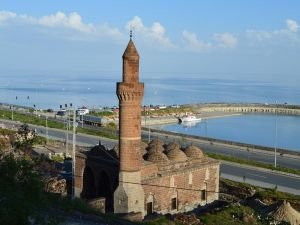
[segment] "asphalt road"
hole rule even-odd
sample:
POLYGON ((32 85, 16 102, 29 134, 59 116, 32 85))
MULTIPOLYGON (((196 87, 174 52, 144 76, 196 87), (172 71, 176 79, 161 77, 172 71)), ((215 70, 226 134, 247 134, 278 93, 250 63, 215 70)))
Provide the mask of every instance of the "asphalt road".
POLYGON ((240 167, 236 165, 226 164, 228 163, 221 163, 221 177, 227 178, 235 181, 244 182, 263 187, 273 188, 276 186, 278 190, 295 194, 300 195, 300 176, 298 178, 286 175, 278 174, 272 172, 261 170, 254 168, 250 168, 240 167))
MULTIPOLYGON (((191 140, 185 139, 185 141, 188 145, 192 143, 196 145, 206 152, 211 153, 216 153, 224 155, 237 157, 249 160, 261 162, 265 163, 274 164, 274 153, 272 152, 252 150, 247 151, 245 147, 239 147, 227 145, 223 144, 215 143, 213 145, 208 142, 197 139, 193 139, 191 140)), ((300 157, 291 157, 286 155, 280 156, 282 155, 277 154, 277 166, 281 166, 300 170, 300 157)), ((158 137, 161 139, 169 141, 174 141, 172 140, 181 141, 182 137, 174 135, 166 137, 165 134, 154 133, 151 137, 158 137)), ((144 139, 147 139, 148 135, 147 132, 143 132, 144 139)))
MULTIPOLYGON (((256 168, 251 168, 232 164, 228 163, 222 163, 221 168, 221 177, 228 178, 237 181, 244 182, 259 186, 265 187, 269 187, 274 188, 276 185, 279 190, 292 193, 300 195, 300 178, 295 177, 271 172, 256 168)), ((249 152, 232 148, 221 146, 207 144, 203 143, 199 143, 200 147, 205 151, 210 152, 215 152, 238 156, 241 155, 245 155, 251 159, 257 159, 262 160, 261 158, 265 159, 269 157, 268 155, 264 155, 257 153, 249 152)), ((113 141, 105 138, 101 138, 94 136, 82 134, 76 134, 76 140, 79 145, 93 146, 99 143, 99 139, 102 144, 109 148, 114 147, 117 143, 117 141, 113 141)), ((66 132, 64 131, 53 129, 48 129, 48 134, 49 138, 54 139, 65 140, 66 136, 66 132)), ((300 161, 297 159, 292 159, 283 157, 278 159, 278 162, 282 163, 286 163, 292 167, 299 168, 300 161)), ((37 131, 40 135, 45 136, 46 134, 46 128, 37 126, 30 126, 33 128, 37 129, 37 131)), ((72 139, 72 135, 70 131, 69 136, 70 144, 72 139)), ((170 137, 166 138, 170 141, 170 137)), ((271 160, 271 156, 269 159, 271 160)))

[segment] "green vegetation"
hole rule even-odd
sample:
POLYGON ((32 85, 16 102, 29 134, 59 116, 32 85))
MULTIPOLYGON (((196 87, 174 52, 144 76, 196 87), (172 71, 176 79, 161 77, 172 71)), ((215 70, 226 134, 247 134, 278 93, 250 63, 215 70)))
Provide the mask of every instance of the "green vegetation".
POLYGON ((0 128, 0 135, 12 135, 16 133, 17 132, 7 129, 0 128))
POLYGON ((222 182, 227 184, 231 186, 235 186, 238 187, 251 189, 256 190, 256 194, 257 198, 262 199, 271 199, 276 201, 279 200, 287 200, 298 201, 296 202, 300 203, 300 196, 284 192, 278 191, 276 187, 274 188, 262 188, 245 183, 238 182, 222 178, 220 178, 220 182, 222 183, 222 182))
MULTIPOLYGON (((46 125, 46 121, 45 118, 41 118, 34 115, 25 114, 14 111, 13 114, 14 121, 20 121, 21 123, 32 124, 37 125, 44 126, 46 125)), ((59 122, 48 120, 48 127, 60 129, 62 129, 64 128, 64 124, 59 122)), ((12 112, 7 110, 0 110, 0 118, 2 114, 2 119, 12 120, 12 112)))
POLYGON ((227 208, 221 211, 205 215, 200 217, 201 222, 202 222, 207 225, 218 225, 222 224, 231 225, 240 225, 253 224, 262 225, 269 224, 269 223, 265 221, 261 221, 256 215, 254 210, 248 207, 240 205, 232 205, 227 208))
POLYGON ((148 111, 150 110, 146 111, 142 110, 142 116, 153 115, 161 115, 174 114, 178 114, 182 113, 189 112, 195 113, 195 110, 193 108, 189 107, 180 107, 178 108, 173 108, 159 109, 152 111, 148 111))
MULTIPOLYGON (((44 126, 46 125, 46 122, 44 118, 37 117, 33 115, 18 113, 20 112, 14 112, 14 119, 15 121, 19 121, 22 123, 37 125, 44 126)), ((98 131, 94 129, 83 128, 77 127, 77 132, 93 135, 100 135, 100 136, 109 138, 113 139, 117 139, 117 135, 115 134, 115 130, 116 128, 109 127, 108 129, 103 128, 105 129, 100 128, 100 130, 98 131)), ((47 123, 49 128, 64 129, 65 129, 65 125, 64 124, 60 122, 54 121, 48 119, 47 123)), ((4 119, 11 120, 11 115, 12 117, 11 111, 5 110, 0 110, 0 116, 2 115, 3 120, 4 119)), ((42 139, 39 140, 42 141, 42 139)))
POLYGON ((257 194, 256 194, 258 198, 263 199, 268 199, 285 200, 292 201, 290 202, 297 201, 299 204, 300 202, 300 196, 278 191, 276 187, 275 188, 269 189, 258 189, 257 194))
POLYGON ((85 133, 86 134, 100 136, 105 137, 111 139, 117 139, 118 137, 115 133, 115 131, 110 129, 101 129, 100 127, 100 130, 91 129, 78 127, 76 128, 77 132, 81 133, 85 133))
POLYGON ((0 214, 0 224, 29 224, 28 217, 30 216, 34 219, 40 220, 42 216, 41 212, 44 207, 43 206, 45 202, 45 195, 42 190, 42 183, 39 175, 33 171, 34 164, 31 161, 24 158, 15 159, 12 155, 8 155, 3 158, 0 164, 0 197, 1 201, 0 214))
POLYGON ((300 175, 300 170, 288 168, 280 166, 277 166, 276 168, 271 164, 264 163, 256 161, 238 158, 237 157, 221 155, 222 154, 210 153, 205 153, 210 157, 218 160, 222 160, 237 163, 263 168, 277 171, 289 173, 293 174, 300 175))
POLYGON ((160 217, 147 221, 146 221, 142 224, 149 225, 164 225, 173 224, 175 225, 175 223, 170 221, 170 220, 165 217, 167 216, 160 216, 160 217))

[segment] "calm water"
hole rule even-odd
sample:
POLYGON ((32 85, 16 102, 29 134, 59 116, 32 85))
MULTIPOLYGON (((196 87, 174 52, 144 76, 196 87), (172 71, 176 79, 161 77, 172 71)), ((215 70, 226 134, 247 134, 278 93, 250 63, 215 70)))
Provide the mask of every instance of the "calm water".
MULTIPOLYGON (((165 104, 169 105, 174 104, 199 103, 204 102, 219 102, 272 103, 278 102, 279 103, 287 102, 291 104, 300 104, 300 85, 286 85, 263 82, 217 79, 193 78, 186 77, 183 79, 162 78, 152 79, 143 79, 143 74, 141 74, 141 79, 145 84, 145 94, 143 104, 165 104)), ((118 105, 118 101, 115 92, 116 82, 120 81, 121 75, 117 77, 86 76, 82 77, 74 76, 57 76, 53 75, 45 76, 6 76, 1 73, 0 80, 0 102, 31 106, 34 104, 39 108, 50 108, 57 109, 60 104, 72 103, 77 106, 85 105, 89 107, 110 106, 118 105)))
POLYGON ((245 143, 274 147, 276 139, 276 119, 277 121, 277 147, 300 151, 300 116, 295 116, 279 115, 276 117, 275 115, 259 114, 246 114, 238 116, 234 116, 204 120, 198 123, 181 125, 183 124, 175 124, 160 126, 156 126, 155 128, 161 129, 174 132, 210 137, 219 139, 230 140, 245 143))
MULTIPOLYGON (((143 74, 140 74, 141 79, 145 84, 145 94, 143 104, 149 105, 164 104, 168 105, 177 104, 212 102, 259 103, 280 103, 287 102, 290 104, 300 104, 300 86, 296 84, 292 85, 288 85, 266 82, 197 78, 189 78, 183 75, 181 79, 174 79, 165 77, 153 79, 143 79, 143 74)), ((118 105, 118 101, 115 93, 116 82, 120 81, 121 75, 117 77, 89 76, 68 76, 48 75, 50 76, 24 75, 14 76, 1 74, 0 79, 0 102, 29 106, 32 107, 34 103, 37 108, 49 108, 58 109, 60 104, 71 103, 75 106, 84 106, 96 108, 102 106, 111 106, 118 105)), ((245 115, 243 116, 212 119, 197 124, 193 127, 185 127, 177 125, 169 125, 162 128, 167 130, 217 138, 269 146, 274 146, 275 140, 275 117, 263 115, 245 115)), ((278 147, 288 148, 296 150, 300 150, 300 117, 288 116, 278 116, 278 147)))

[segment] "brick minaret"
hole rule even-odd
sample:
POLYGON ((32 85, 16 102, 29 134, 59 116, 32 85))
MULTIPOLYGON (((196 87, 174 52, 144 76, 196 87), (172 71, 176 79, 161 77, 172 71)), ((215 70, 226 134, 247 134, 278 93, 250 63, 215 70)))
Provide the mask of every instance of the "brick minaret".
POLYGON ((140 212, 144 215, 144 192, 142 186, 140 185, 141 181, 141 175, 140 171, 141 165, 141 156, 140 152, 141 136, 141 104, 144 92, 144 84, 139 82, 139 55, 137 51, 130 35, 130 40, 123 55, 123 75, 122 82, 117 83, 117 91, 116 91, 119 101, 119 150, 120 162, 119 185, 114 194, 114 209, 115 213, 119 213, 140 212))

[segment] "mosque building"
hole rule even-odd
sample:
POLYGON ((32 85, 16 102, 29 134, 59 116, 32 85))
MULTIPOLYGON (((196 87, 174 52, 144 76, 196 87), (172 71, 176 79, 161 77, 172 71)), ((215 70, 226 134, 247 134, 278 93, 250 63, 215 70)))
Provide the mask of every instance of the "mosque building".
POLYGON ((116 93, 119 100, 119 147, 109 150, 100 144, 96 146, 87 152, 79 152, 76 156, 75 190, 76 196, 90 200, 97 199, 104 201, 106 211, 112 211, 118 214, 136 214, 142 219, 147 215, 155 212, 160 214, 184 212, 190 211, 199 206, 205 205, 218 199, 219 183, 219 173, 220 165, 218 161, 211 159, 204 155, 202 150, 193 145, 183 147, 174 142, 165 143, 158 139, 153 140, 146 144, 141 139, 141 108, 144 91, 144 83, 139 82, 139 55, 131 36, 123 57, 123 71, 122 82, 117 82, 116 93))

